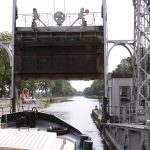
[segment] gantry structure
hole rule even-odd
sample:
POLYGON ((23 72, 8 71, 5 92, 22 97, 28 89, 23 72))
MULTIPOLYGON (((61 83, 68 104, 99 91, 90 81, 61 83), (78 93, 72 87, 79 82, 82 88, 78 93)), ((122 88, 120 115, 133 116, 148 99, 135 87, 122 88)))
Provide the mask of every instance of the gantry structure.
MULTIPOLYGON (((136 114, 138 114, 139 105, 141 100, 145 100, 145 109, 146 121, 148 118, 148 112, 147 114, 149 99, 150 101, 150 0, 133 0, 134 14, 134 39, 132 40, 113 40, 109 41, 107 37, 107 13, 106 0, 103 0, 103 15, 104 35, 104 64, 105 70, 104 68, 105 74, 104 72, 105 82, 105 96, 107 99, 108 95, 108 61, 109 55, 111 51, 114 47, 119 45, 122 46, 128 50, 132 59, 133 71, 133 84, 132 97, 131 102, 135 102, 136 101, 135 105, 136 109, 136 114), (108 43, 109 44, 111 43, 112 47, 108 47, 108 43)), ((137 115, 136 117, 136 123, 137 121, 137 115)))
MULTIPOLYGON (((47 79, 52 80, 61 79, 70 80, 77 79, 84 80, 99 79, 103 79, 104 75, 104 45, 103 24, 95 25, 96 16, 95 13, 89 13, 89 10, 85 10, 84 8, 80 8, 79 14, 78 12, 75 18, 73 13, 71 24, 66 21, 71 19, 71 14, 64 14, 61 10, 47 17, 55 21, 55 24, 47 24, 42 20, 42 16, 35 7, 32 11, 30 17, 30 26, 26 26, 18 25, 20 18, 25 18, 28 16, 19 14, 17 8, 17 0, 13 0, 13 16, 12 55, 12 87, 13 91, 12 104, 13 112, 15 112, 15 85, 16 81, 33 79, 36 80, 47 79), (93 21, 90 23, 86 20, 86 16, 91 16, 93 21)), ((101 18, 100 16, 96 18, 101 18)))
POLYGON ((135 75, 136 79, 135 85, 137 88, 137 94, 136 99, 141 100, 141 99, 145 99, 147 102, 150 95, 150 0, 135 0, 133 1, 134 11, 134 46, 135 58, 136 76, 135 75))
MULTIPOLYGON (((133 0, 134 14, 134 41, 124 40, 115 40, 109 41, 107 37, 107 15, 106 0, 103 0, 103 11, 102 15, 103 19, 103 27, 104 33, 100 30, 98 28, 94 28, 93 32, 88 32, 88 27, 84 29, 78 28, 79 32, 75 31, 67 31, 71 29, 69 28, 63 29, 61 34, 57 35, 60 38, 59 36, 63 37, 62 39, 66 38, 66 40, 70 39, 70 35, 78 37, 79 33, 79 39, 82 44, 89 44, 89 42, 85 43, 84 39, 89 37, 88 34, 97 42, 98 40, 102 44, 104 39, 104 66, 105 88, 105 97, 107 97, 107 83, 108 63, 108 59, 110 52, 114 46, 120 45, 126 48, 129 52, 132 58, 134 68, 133 75, 134 76, 133 101, 138 100, 145 99, 147 102, 150 95, 150 46, 150 26, 149 28, 150 22, 150 0, 133 0), (100 38, 97 36, 99 31, 104 38, 100 38), (113 44, 111 48, 108 49, 109 42, 113 44), (133 52, 132 54, 131 49, 133 52), (81 38, 84 37, 86 38, 81 38)), ((16 0, 13 0, 13 22, 15 22, 12 27, 13 31, 13 39, 11 44, 12 46, 12 50, 7 47, 8 52, 11 62, 13 68, 15 64, 14 57, 15 52, 13 48, 18 49, 22 52, 20 54, 19 50, 15 55, 19 58, 27 58, 28 54, 23 55, 23 51, 28 45, 28 48, 35 45, 31 45, 31 43, 27 41, 23 43, 22 37, 28 36, 27 38, 34 39, 32 44, 36 44, 36 41, 40 39, 40 33, 42 38, 47 38, 46 40, 52 39, 55 40, 53 35, 57 36, 55 32, 52 28, 45 28, 45 30, 38 32, 38 30, 33 29, 33 27, 36 27, 34 20, 31 28, 28 28, 28 32, 24 32, 27 30, 21 30, 26 28, 16 28, 16 12, 17 14, 16 5, 16 0), (21 41, 20 43, 17 41, 21 41)), ((97 48, 99 51, 99 53, 95 52, 94 54, 92 53, 93 58, 91 58, 91 50, 88 51, 87 56, 87 60, 90 59, 96 58, 98 63, 98 57, 96 57, 96 54, 100 54, 101 60, 102 58, 100 52, 102 51, 97 48)), ((24 66, 20 66, 21 70, 16 70, 20 73, 17 73, 22 76, 28 73, 29 70, 22 70, 26 67, 24 63, 24 66)), ((41 58, 42 63, 43 61, 45 64, 48 57, 46 55, 40 56, 41 52, 38 58, 42 57, 41 58)), ((54 42, 52 42, 52 45, 46 45, 49 46, 55 47, 54 42)), ((68 80, 72 78, 68 78, 73 74, 71 74, 67 76, 68 80)), ((57 20, 57 16, 60 17, 58 12, 55 19, 57 20)), ((4 47, 4 42, 0 44, 4 47)), ((98 73, 97 75, 99 76, 99 69, 98 71, 95 69, 98 73)), ((57 25, 61 26, 59 21, 57 25)), ((81 77, 84 79, 85 74, 81 77)), ((67 44, 67 48, 71 46, 67 44)), ((14 69, 11 73, 14 74, 14 69)), ((15 83, 12 83, 13 88, 15 83)), ((38 16, 35 16, 36 20, 38 16)), ((46 69, 43 71, 43 72, 47 71, 46 69)), ((35 70, 36 73, 39 70, 35 70)), ((47 76, 52 75, 51 73, 47 76)), ((56 47, 58 44, 56 42, 56 47)), ((57 56, 59 54, 56 54, 56 58, 57 56)), ((78 74, 80 74, 81 69, 78 74)), ((88 77, 92 75, 89 74, 88 77)), ((63 27, 58 28, 62 29, 63 27)), ((75 43, 74 41, 70 42, 75 43)), ((33 68, 30 70, 33 71, 33 68)), ((11 78, 14 79, 14 76, 11 78)), ((78 56, 75 58, 79 58, 78 56)), ((74 64, 76 64, 76 60, 74 64)), ((14 68, 18 69, 17 67, 14 68)), ((99 47, 98 43, 97 44, 99 47)), ((76 57, 71 57, 74 58, 76 57)), ((50 73, 52 72, 47 72, 50 73)))
MULTIPOLYGON (((105 73, 105 78, 107 78, 108 57, 113 47, 117 46, 118 45, 124 46, 129 52, 132 58, 133 67, 134 87, 134 95, 133 100, 138 100, 143 99, 147 100, 149 99, 146 99, 150 97, 150 48, 150 0, 133 0, 134 14, 134 37, 133 41, 129 40, 113 40, 109 41, 107 38, 107 19, 106 6, 106 2, 107 1, 103 0, 104 9, 103 11, 105 15, 104 16, 104 31, 105 55, 105 69, 106 75, 105 73), (108 43, 113 43, 112 47, 108 48, 108 43)), ((107 91, 106 93, 105 97, 106 95, 107 97, 107 91)))

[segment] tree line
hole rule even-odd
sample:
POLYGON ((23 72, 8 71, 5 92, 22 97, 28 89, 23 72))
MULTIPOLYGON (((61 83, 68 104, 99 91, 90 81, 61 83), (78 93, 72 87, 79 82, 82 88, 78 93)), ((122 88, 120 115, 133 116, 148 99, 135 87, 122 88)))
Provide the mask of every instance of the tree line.
POLYGON ((99 95, 101 92, 102 91, 104 90, 104 80, 95 80, 91 85, 91 86, 84 89, 83 94, 88 97, 88 96, 99 95))
MULTIPOLYGON (((23 81, 17 81, 16 86, 17 84, 18 92, 19 96, 24 88, 28 88, 30 92, 31 95, 33 96, 35 92, 40 91, 42 91, 43 95, 46 96, 71 96, 75 94, 76 92, 76 91, 71 85, 69 81, 63 80, 45 80, 37 81, 33 80, 27 81, 21 80, 23 81)), ((3 97, 8 97, 10 96, 11 78, 11 69, 8 55, 5 49, 4 48, 0 48, 0 98, 3 97)), ((3 32, 1 33, 0 34, 0 41, 10 41, 12 37, 12 35, 8 32, 3 32)))
MULTIPOLYGON (((69 81, 63 80, 48 80, 34 81, 36 80, 24 81, 24 80, 20 82, 18 86, 18 93, 21 94, 24 88, 26 88, 30 90, 30 95, 32 95, 33 96, 36 92, 38 96, 38 92, 39 93, 42 93, 42 97, 43 96, 46 97, 50 97, 67 96, 73 96, 76 92, 76 91, 71 85, 69 81)), ((41 94, 39 94, 39 96, 41 96, 41 94)))

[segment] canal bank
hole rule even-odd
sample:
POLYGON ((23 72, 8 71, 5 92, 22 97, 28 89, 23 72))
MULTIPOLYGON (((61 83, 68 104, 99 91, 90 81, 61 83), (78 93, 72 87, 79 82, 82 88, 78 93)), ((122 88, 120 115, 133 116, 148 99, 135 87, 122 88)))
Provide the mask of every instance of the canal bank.
POLYGON ((97 107, 96 105, 94 109, 92 109, 92 111, 91 116, 96 126, 100 132, 101 134, 101 136, 104 140, 105 146, 105 150, 115 150, 116 149, 116 145, 117 145, 114 141, 110 136, 109 134, 109 137, 107 133, 107 137, 104 133, 105 129, 104 128, 105 126, 103 122, 102 121, 102 111, 101 110, 97 108, 97 107))
POLYGON ((126 122, 127 123, 112 123, 106 122, 108 123, 102 123, 101 112, 102 111, 96 108, 92 110, 92 114, 91 115, 97 127, 100 131, 102 135, 103 139, 104 139, 108 146, 111 150, 149 150, 150 128, 150 125, 149 120, 145 125, 130 123, 130 124, 126 122))
POLYGON ((92 111, 91 116, 95 124, 100 131, 102 130, 102 121, 101 123, 102 115, 102 111, 96 107, 98 106, 96 104, 95 109, 92 109, 92 111))
POLYGON ((64 96, 62 97, 51 97, 41 98, 40 101, 42 104, 48 105, 50 103, 56 103, 68 101, 70 100, 68 99, 72 97, 70 96, 64 96))

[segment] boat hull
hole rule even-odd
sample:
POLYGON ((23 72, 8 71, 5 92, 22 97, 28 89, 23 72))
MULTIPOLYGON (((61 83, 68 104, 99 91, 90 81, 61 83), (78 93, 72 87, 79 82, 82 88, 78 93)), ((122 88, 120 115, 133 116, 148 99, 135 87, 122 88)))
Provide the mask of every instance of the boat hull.
MULTIPOLYGON (((88 137, 85 139, 83 140, 82 138, 82 145, 80 144, 81 142, 81 137, 83 134, 82 132, 68 123, 58 117, 54 115, 41 112, 39 112, 35 109, 34 109, 30 111, 27 111, 19 112, 3 115, 2 114, 1 123, 1 128, 5 128, 5 130, 9 130, 11 129, 15 130, 15 131, 17 135, 16 128, 18 132, 19 131, 23 131, 24 130, 32 132, 36 130, 38 132, 44 132, 45 134, 56 135, 56 140, 58 143, 62 143, 61 147, 64 143, 64 146, 66 145, 65 143, 71 143, 67 145, 75 145, 70 147, 72 147, 73 148, 68 148, 68 150, 72 150, 70 149, 77 150, 85 150, 84 146, 85 147, 87 147, 89 144, 91 148, 87 150, 92 150, 91 141, 90 137, 86 136, 88 137)), ((3 144, 0 140, 0 148, 2 143, 3 146, 3 144)), ((7 145, 4 146, 7 147, 7 145)), ((21 148, 23 147, 21 146, 20 146, 21 148)), ((1 129, 0 132, 2 131, 1 129)))

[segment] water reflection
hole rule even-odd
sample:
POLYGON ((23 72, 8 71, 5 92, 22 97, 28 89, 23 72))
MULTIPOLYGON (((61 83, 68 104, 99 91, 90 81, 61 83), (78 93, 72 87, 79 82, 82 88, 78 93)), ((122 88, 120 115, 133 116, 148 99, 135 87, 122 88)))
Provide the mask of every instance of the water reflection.
POLYGON ((53 113, 74 126, 84 133, 90 135, 88 136, 92 137, 93 142, 94 150, 104 150, 104 145, 99 132, 90 116, 91 114, 92 109, 95 108, 95 105, 99 106, 99 101, 94 99, 88 99, 84 97, 79 96, 77 97, 73 97, 69 100, 72 100, 70 101, 59 103, 54 103, 49 105, 44 111, 49 113, 53 113))

